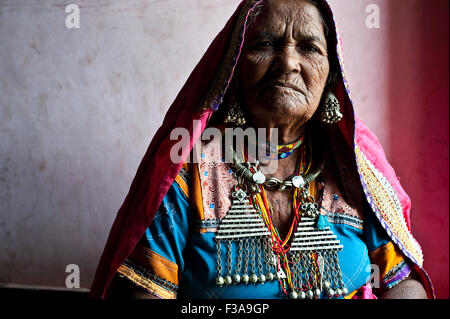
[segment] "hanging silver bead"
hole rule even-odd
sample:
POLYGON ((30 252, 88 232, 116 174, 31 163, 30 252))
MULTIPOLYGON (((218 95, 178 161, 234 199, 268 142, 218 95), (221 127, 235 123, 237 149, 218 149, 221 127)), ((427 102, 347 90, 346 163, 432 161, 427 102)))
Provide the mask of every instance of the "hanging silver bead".
POLYGON ((264 284, 266 280, 266 276, 263 274, 262 273, 259 277, 259 282, 262 284, 264 284))
POLYGON ((336 297, 338 297, 342 295, 342 290, 339 288, 337 288, 335 292, 336 293, 336 297))
POLYGON ((306 297, 309 299, 312 299, 314 297, 314 293, 310 290, 309 289, 306 293, 306 297))
POLYGON ((299 294, 299 299, 306 299, 306 293, 304 291, 300 291, 299 294))
POLYGON ((252 284, 256 284, 258 281, 258 276, 256 274, 252 274, 250 277, 250 281, 252 284))
POLYGON ((216 280, 216 285, 220 287, 223 286, 225 281, 223 277, 219 276, 216 280))
POLYGON ((335 294, 335 291, 334 290, 330 288, 327 292, 327 296, 330 298, 334 298, 335 294))
POLYGON ((224 280, 224 281, 226 285, 230 285, 232 284, 232 280, 231 276, 226 276, 224 280))
POLYGON ((332 286, 331 285, 328 281, 325 281, 323 284, 323 288, 328 289, 332 286))
POLYGON ((318 298, 321 296, 321 290, 318 288, 317 287, 314 291, 314 296, 318 298))
POLYGON ((342 295, 345 296, 349 293, 347 288, 345 286, 342 290, 342 295))
POLYGON ((296 291, 292 291, 289 295, 289 299, 298 299, 298 293, 296 291))
POLYGON ((272 272, 268 272, 266 275, 267 280, 270 281, 274 280, 274 274, 272 272))
POLYGON ((233 277, 233 281, 235 284, 239 284, 241 281, 241 276, 239 274, 235 274, 233 277))
POLYGON ((243 274, 245 275, 242 275, 242 281, 244 284, 248 284, 249 280, 249 276, 247 274, 243 274))

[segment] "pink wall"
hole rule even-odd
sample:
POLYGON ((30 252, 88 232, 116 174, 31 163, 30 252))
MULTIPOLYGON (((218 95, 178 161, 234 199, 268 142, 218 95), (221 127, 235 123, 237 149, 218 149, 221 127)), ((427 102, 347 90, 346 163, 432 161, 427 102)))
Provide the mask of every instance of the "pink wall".
POLYGON ((449 249, 448 242, 449 234, 448 217, 449 207, 448 182, 449 178, 448 163, 448 115, 449 111, 448 98, 448 0, 379 0, 375 2, 380 8, 381 17, 379 29, 368 29, 365 24, 366 8, 374 0, 349 0, 344 2, 337 0, 330 0, 343 38, 347 73, 358 116, 376 133, 382 144, 404 187, 412 199, 412 230, 424 250, 426 269, 434 283, 438 298, 448 298, 449 249))
POLYGON ((449 203, 449 164, 448 160, 449 134, 449 116, 448 45, 449 33, 448 29, 449 5, 448 0, 425 1, 421 0, 397 0, 389 2, 391 19, 390 32, 390 49, 387 53, 390 60, 390 88, 389 92, 390 104, 390 154, 392 163, 401 179, 403 185, 413 201, 412 212, 412 224, 413 230, 424 251, 425 267, 434 283, 438 298, 449 298, 449 292, 449 225, 448 221, 449 203))
POLYGON ((389 115, 389 95, 387 94, 389 78, 389 56, 385 54, 389 49, 389 28, 389 0, 381 0, 377 1, 381 13, 380 29, 370 29, 366 27, 366 7, 374 2, 371 0, 329 0, 334 12, 344 45, 345 66, 357 114, 375 133, 383 145, 385 149, 389 149, 390 143, 390 128, 385 125, 389 115))
POLYGON ((448 298, 449 269, 448 246, 449 231, 448 220, 449 205, 448 186, 448 128, 448 84, 448 0, 435 0, 431 1, 417 0, 379 0, 375 2, 380 7, 381 18, 380 29, 368 29, 365 24, 367 5, 375 3, 372 0, 349 0, 344 3, 338 0, 330 0, 343 39, 347 72, 358 116, 376 133, 382 144, 404 187, 412 199, 412 226, 413 232, 423 248, 425 257, 425 267, 434 283, 438 298, 448 298))

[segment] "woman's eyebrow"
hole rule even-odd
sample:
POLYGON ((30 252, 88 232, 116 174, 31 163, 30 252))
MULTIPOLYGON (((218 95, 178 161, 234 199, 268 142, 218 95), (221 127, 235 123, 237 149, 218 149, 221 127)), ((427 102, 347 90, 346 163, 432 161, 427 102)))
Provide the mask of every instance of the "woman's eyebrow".
MULTIPOLYGON (((305 34, 301 35, 300 36, 300 41, 305 42, 311 42, 309 43, 315 42, 320 44, 326 46, 326 43, 322 37, 316 35, 310 34, 307 35, 305 34)), ((263 39, 270 40, 276 40, 280 37, 270 31, 260 31, 255 34, 254 37, 255 40, 259 40, 263 39)))
POLYGON ((304 42, 308 42, 313 43, 313 42, 318 43, 322 45, 326 46, 326 42, 324 42, 322 38, 318 36, 314 35, 304 35, 306 36, 301 36, 300 40, 304 42))
POLYGON ((269 31, 261 31, 257 33, 256 33, 254 37, 254 38, 259 40, 262 39, 274 40, 277 39, 277 36, 273 33, 269 31))

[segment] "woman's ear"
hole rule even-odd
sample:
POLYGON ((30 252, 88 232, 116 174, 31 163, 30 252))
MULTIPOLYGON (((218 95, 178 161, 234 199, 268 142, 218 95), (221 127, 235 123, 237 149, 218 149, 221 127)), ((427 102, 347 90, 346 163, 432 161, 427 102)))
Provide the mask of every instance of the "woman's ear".
POLYGON ((329 91, 333 91, 337 84, 338 72, 336 71, 334 66, 330 66, 330 71, 325 85, 324 92, 329 91))

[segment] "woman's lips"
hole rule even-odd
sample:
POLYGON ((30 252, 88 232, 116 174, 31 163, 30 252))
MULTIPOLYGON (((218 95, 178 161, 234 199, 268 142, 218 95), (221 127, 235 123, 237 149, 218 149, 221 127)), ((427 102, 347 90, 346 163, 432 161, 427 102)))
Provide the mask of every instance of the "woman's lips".
POLYGON ((301 89, 296 85, 295 84, 282 82, 277 81, 275 82, 270 83, 267 87, 277 87, 285 89, 291 89, 296 91, 302 93, 301 89))

